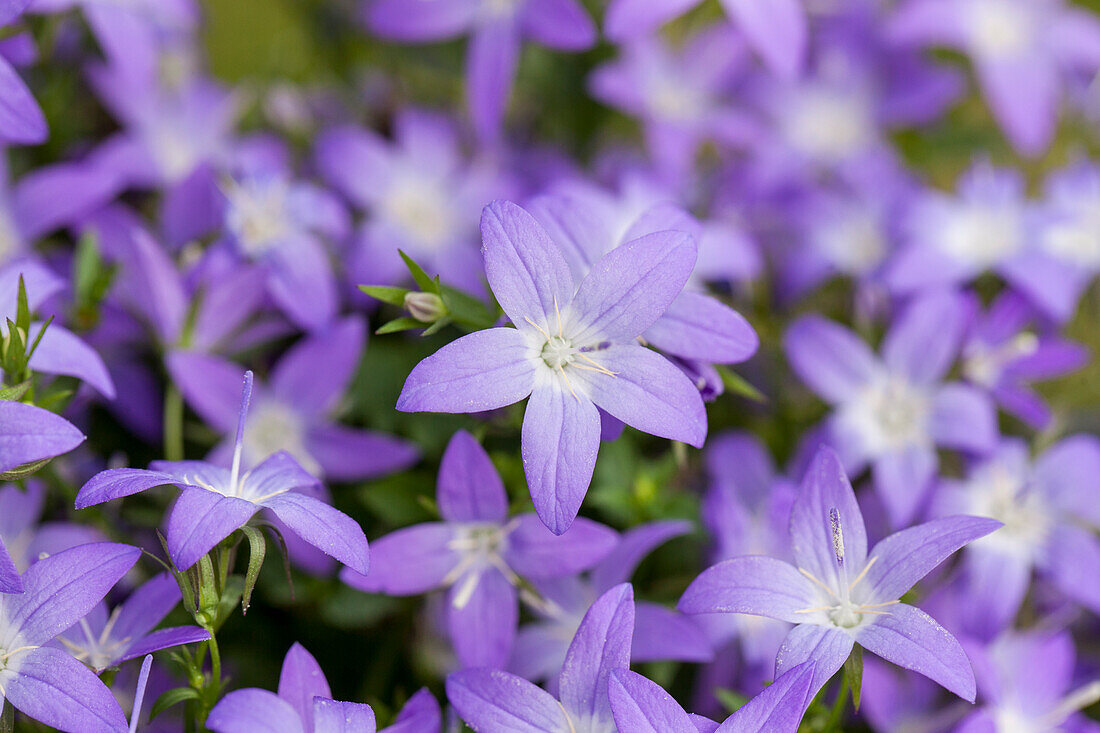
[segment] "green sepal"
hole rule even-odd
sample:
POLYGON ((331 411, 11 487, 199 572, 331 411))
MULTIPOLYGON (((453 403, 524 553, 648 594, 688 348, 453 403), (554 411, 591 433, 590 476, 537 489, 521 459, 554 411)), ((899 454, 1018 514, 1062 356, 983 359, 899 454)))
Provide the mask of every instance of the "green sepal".
POLYGON ((423 328, 425 324, 422 322, 412 317, 401 317, 390 321, 376 330, 375 334, 379 335, 415 329, 423 328))
POLYGON ((239 529, 248 538, 250 551, 247 571, 242 591, 242 615, 246 615, 251 600, 251 596, 263 564, 266 553, 266 541, 261 531, 256 527, 245 525, 239 529))
POLYGON ((26 354, 26 363, 28 363, 32 357, 47 329, 54 319, 52 314, 42 325, 33 343, 27 351, 26 354))
POLYGON ((403 307, 406 294, 412 291, 407 289, 394 287, 367 285, 358 285, 359 289, 364 293, 371 297, 386 303, 400 307, 403 307))
POLYGON ((150 710, 149 718, 150 722, 162 712, 182 702, 201 699, 199 691, 192 687, 177 687, 166 691, 160 695, 154 703, 150 710))
POLYGON ((863 665, 862 660, 862 649, 859 645, 855 645, 850 655, 844 663, 844 674, 849 686, 851 693, 855 711, 858 712, 860 706, 863 665))
POLYGON ((16 481, 28 477, 33 474, 50 462, 51 458, 47 458, 20 465, 4 472, 0 473, 0 481, 16 481))
POLYGON ((732 393, 746 398, 759 403, 768 403, 768 398, 761 391, 735 372, 723 365, 715 365, 726 389, 732 393))
POLYGON ((22 330, 24 334, 29 333, 29 329, 31 321, 31 317, 28 300, 25 287, 24 279, 21 274, 18 283, 16 326, 22 330))
POLYGON ((449 316, 443 316, 434 322, 425 329, 421 335, 422 336, 429 336, 434 334, 451 323, 453 319, 449 316))
POLYGON ((7 401, 16 401, 21 399, 29 390, 32 385, 32 379, 27 379, 17 384, 0 388, 0 400, 7 401))
POLYGON ((400 249, 398 251, 409 270, 415 282, 422 291, 440 294, 438 284, 424 271, 422 267, 400 249))

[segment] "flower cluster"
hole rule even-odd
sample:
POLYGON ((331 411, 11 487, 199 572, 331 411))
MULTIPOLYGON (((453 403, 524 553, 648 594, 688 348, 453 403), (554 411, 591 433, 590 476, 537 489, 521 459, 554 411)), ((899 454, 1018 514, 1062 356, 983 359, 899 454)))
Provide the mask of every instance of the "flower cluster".
POLYGON ((1100 14, 1092 0, 0 0, 0 731, 248 733, 714 733, 1033 733, 1100 730, 1100 451, 1097 364, 1100 328, 1100 14))

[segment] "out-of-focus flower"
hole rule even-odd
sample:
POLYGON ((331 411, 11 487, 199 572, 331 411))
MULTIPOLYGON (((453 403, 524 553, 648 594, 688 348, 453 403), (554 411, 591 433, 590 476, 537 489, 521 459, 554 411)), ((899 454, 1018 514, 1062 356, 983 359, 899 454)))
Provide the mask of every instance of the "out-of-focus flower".
MULTIPOLYGON (((48 127, 43 113, 22 80, 4 56, 0 54, 0 143, 35 144, 43 142, 48 137, 48 127)), ((31 0, 8 0, 0 9, 0 30, 12 23, 29 4, 31 0)))
POLYGON ((24 465, 46 460, 73 450, 85 440, 84 434, 67 420, 45 409, 18 402, 0 400, 0 473, 7 472, 24 465))
POLYGON ((494 328, 473 333, 452 342, 418 364, 408 376, 396 407, 403 411, 478 412, 510 405, 529 396, 522 433, 523 464, 537 514, 555 534, 564 534, 576 516, 591 479, 600 438, 599 407, 621 421, 652 434, 701 446, 706 434, 705 410, 697 389, 673 364, 634 340, 660 317, 680 293, 695 263, 695 246, 689 235, 677 232, 651 233, 612 250, 598 260, 584 279, 576 282, 560 249, 531 215, 511 202, 494 202, 484 210, 482 222, 486 271, 493 293, 516 328, 494 328))
POLYGON ((855 643, 892 662, 925 675, 961 697, 973 701, 975 694, 974 677, 966 655, 956 639, 924 612, 899 600, 914 584, 961 547, 1001 526, 996 520, 967 516, 947 517, 906 529, 882 539, 868 554, 863 517, 837 454, 823 447, 810 465, 791 513, 790 536, 795 565, 765 556, 743 556, 722 562, 703 572, 688 588, 678 606, 687 613, 733 612, 766 616, 795 624, 775 659, 777 676, 808 660, 817 662, 810 694, 814 694, 843 666, 855 643))

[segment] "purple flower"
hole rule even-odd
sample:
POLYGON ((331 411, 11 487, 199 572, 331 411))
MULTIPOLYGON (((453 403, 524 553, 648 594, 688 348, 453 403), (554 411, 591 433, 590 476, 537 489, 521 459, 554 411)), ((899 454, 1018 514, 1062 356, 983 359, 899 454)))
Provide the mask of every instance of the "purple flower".
POLYGON ((45 409, 13 401, 0 401, 0 474, 34 462, 44 461, 72 450, 85 441, 85 437, 81 431, 63 418, 45 409))
MULTIPOLYGON (((266 690, 251 688, 229 692, 210 712, 206 725, 216 733, 246 733, 262 730, 284 733, 342 733, 349 730, 358 733, 374 733, 376 729, 375 714, 368 704, 335 701, 323 672, 314 657, 296 642, 288 651, 284 659, 277 694, 266 690)), ((427 690, 421 690, 409 700, 394 725, 383 729, 382 733, 439 733, 441 720, 438 704, 427 690)))
POLYGON ((609 687, 610 704, 618 730, 642 733, 696 733, 703 730, 709 733, 795 733, 812 696, 810 690, 815 666, 813 662, 806 662, 793 667, 762 692, 732 714, 720 725, 703 717, 689 714, 660 686, 639 674, 623 669, 613 670, 609 687))
POLYGON ((208 640, 210 632, 194 625, 153 630, 175 607, 181 598, 178 583, 170 574, 164 573, 153 578, 134 591, 125 602, 108 613, 105 604, 100 603, 76 624, 57 638, 55 646, 65 649, 77 659, 90 667, 98 674, 106 669, 159 650, 175 646, 208 640))
POLYGON ((1031 389, 1029 382, 1053 379, 1077 370, 1088 363, 1090 355, 1086 347, 1052 334, 1034 332, 1028 328, 1035 319, 1035 310, 1023 297, 1012 291, 1005 291, 992 302, 985 313, 977 313, 979 306, 975 295, 971 311, 975 312, 962 351, 962 372, 967 381, 988 391, 1002 408, 1037 429, 1045 428, 1052 420, 1050 409, 1041 396, 1031 389))
POLYGON ((446 611, 448 629, 458 660, 465 667, 503 667, 512 651, 519 614, 517 586, 524 580, 535 581, 573 574, 588 568, 606 556, 616 544, 616 533, 602 525, 580 517, 565 535, 555 536, 532 513, 509 519, 506 490, 488 455, 471 434, 460 430, 451 438, 440 465, 437 499, 443 522, 424 523, 397 531, 373 542, 371 574, 365 576, 348 569, 341 572, 341 579, 360 590, 398 595, 415 595, 439 588, 448 588, 446 611))
POLYGON ((633 593, 630 584, 624 583, 610 589, 592 604, 574 636, 559 678, 559 694, 557 698, 527 680, 497 669, 483 668, 465 670, 449 674, 446 683, 447 696, 461 717, 475 730, 509 730, 518 733, 607 733, 615 730, 608 694, 609 679, 613 670, 628 668, 634 621, 633 593))
MULTIPOLYGON (((0 54, 0 143, 29 144, 37 144, 42 142, 48 137, 48 129, 44 115, 28 89, 14 69, 4 57, 0 54)), ((0 28, 4 28, 18 17, 31 0, 8 0, 0 9, 0 28)))
POLYGON ((971 544, 964 553, 965 587, 962 604, 970 633, 990 638, 1012 624, 1028 590, 1033 569, 1053 583, 1065 597, 1100 613, 1100 588, 1089 579, 1100 560, 1100 542, 1093 531, 1100 527, 1100 515, 1094 500, 1095 476, 1100 475, 1100 442, 1092 435, 1075 435, 1057 442, 1031 462, 1025 442, 1013 439, 1003 440, 996 452, 973 467, 965 481, 943 481, 936 494, 932 510, 939 515, 962 513, 990 517, 1005 523, 999 532, 971 544))
POLYGON ((486 270, 493 293, 516 328, 495 328, 472 333, 451 343, 418 364, 408 376, 396 407, 402 411, 479 412, 506 406, 529 396, 522 431, 522 459, 538 517, 556 534, 564 534, 576 516, 591 478, 600 439, 599 407, 616 418, 644 432, 701 447, 706 435, 706 414, 698 391, 683 373, 662 357, 634 340, 653 324, 679 295, 695 263, 695 246, 688 234, 659 231, 617 247, 599 259, 577 285, 559 248, 530 214, 511 202, 495 202, 484 209, 482 224, 486 270))
MULTIPOLYGON (((587 578, 567 577, 536 579, 533 584, 542 598, 527 601, 537 620, 520 628, 508 670, 533 681, 546 679, 548 689, 557 690, 557 676, 567 655, 569 644, 592 602, 612 587, 629 580, 638 564, 659 544, 691 532, 693 526, 687 521, 667 520, 635 526, 623 534, 616 547, 592 569, 587 578)), ((635 662, 667 660, 708 661, 713 655, 710 644, 695 621, 661 604, 639 600, 635 605, 635 626, 630 657, 635 662)))
POLYGON ((220 542, 246 523, 261 509, 267 509, 298 537, 359 572, 366 573, 369 563, 367 541, 359 525, 349 517, 309 493, 317 491, 318 481, 304 470, 287 452, 275 453, 251 469, 242 472, 243 435, 252 387, 252 374, 249 370, 245 375, 231 470, 201 461, 157 461, 150 464, 150 470, 119 468, 102 471, 86 483, 77 495, 76 508, 83 508, 143 491, 161 485, 174 485, 182 489, 168 518, 167 535, 168 552, 178 569, 186 570, 220 542))
POLYGON ((0 596, 0 707, 6 702, 29 717, 68 733, 82 733, 92 730, 124 733, 128 727, 125 716, 109 690, 88 668, 63 651, 47 645, 56 637, 82 618, 133 565, 141 554, 139 548, 111 543, 95 543, 69 549, 35 563, 23 575, 24 594, 0 596))
POLYGON ((1026 155, 1037 155, 1046 149, 1056 130, 1063 77, 1074 70, 1093 75, 1100 67, 1100 23, 1089 11, 1055 0, 912 0, 902 5, 888 22, 888 35, 896 42, 915 45, 940 45, 957 49, 970 57, 983 93, 995 117, 1015 148, 1026 155))
MULTIPOLYGON (((419 452, 410 444, 386 434, 337 425, 329 416, 353 377, 367 339, 362 321, 353 316, 332 323, 326 330, 308 336, 286 351, 270 372, 270 383, 256 385, 255 403, 243 428, 242 461, 251 466, 275 452, 286 451, 301 466, 316 476, 332 480, 360 480, 401 470, 416 462, 419 452)), ((167 356, 168 370, 189 404, 214 428, 227 437, 208 458, 216 464, 229 465, 235 444, 229 442, 238 417, 228 398, 239 388, 240 368, 221 357, 180 350, 167 356)))
POLYGON ((887 536, 868 552, 863 517, 837 455, 827 448, 820 449, 807 472, 791 513, 790 534, 794 565, 768 556, 747 555, 722 562, 703 572, 685 592, 678 607, 686 613, 734 612, 766 616, 795 624, 776 657, 776 677, 804 661, 816 661, 811 694, 815 694, 843 665, 855 643, 900 666, 916 671, 971 702, 975 694, 973 672, 962 648, 953 636, 923 612, 899 600, 913 585, 962 546, 995 530, 1001 523, 986 518, 958 516, 939 519, 887 536))
POLYGON ((978 684, 983 698, 983 705, 969 716, 955 729, 955 733, 996 733, 1000 731, 1072 731, 1076 733, 1087 733, 1096 729, 1096 723, 1078 712, 1100 701, 1100 679, 1093 678, 1082 686, 1073 689, 1076 656, 1072 637, 1066 632, 1055 633, 1035 631, 1004 635, 984 649, 972 650, 978 684))
POLYGON ((590 47, 596 42, 596 27, 577 0, 388 0, 377 0, 366 7, 366 22, 372 31, 387 38, 413 43, 441 40, 469 33, 466 64, 467 100, 475 132, 483 142, 494 142, 498 138, 520 54, 522 38, 529 37, 547 47, 565 51, 581 51, 590 47))
POLYGON ((978 388, 958 383, 940 383, 956 356, 966 323, 964 297, 956 292, 933 292, 915 299, 889 329, 883 342, 880 360, 857 335, 840 325, 816 316, 804 316, 791 325, 784 339, 785 350, 794 370, 814 391, 836 407, 827 422, 829 442, 837 447, 849 472, 856 473, 870 462, 875 485, 894 527, 906 526, 920 509, 938 465, 935 445, 982 453, 991 449, 997 437, 996 411, 989 397, 978 388))
POLYGON ((321 134, 316 144, 317 167, 326 180, 368 215, 356 238, 348 275, 358 283, 395 284, 408 278, 407 268, 398 253, 399 248, 432 273, 441 273, 447 282, 475 294, 483 294, 482 268, 477 247, 477 215, 484 203, 502 194, 509 187, 486 162, 464 160, 456 127, 447 117, 418 110, 404 110, 396 115, 393 124, 394 143, 390 143, 372 131, 350 126, 335 127, 321 134))
MULTIPOLYGON (((804 66, 807 49, 808 23, 805 11, 800 0, 775 0, 765 3, 748 0, 722 0, 723 7, 755 50, 775 73, 785 78, 792 78, 798 75, 804 66)), ((605 19, 606 33, 611 40, 621 42, 651 33, 664 23, 682 14, 699 3, 699 0, 611 0, 605 19)))

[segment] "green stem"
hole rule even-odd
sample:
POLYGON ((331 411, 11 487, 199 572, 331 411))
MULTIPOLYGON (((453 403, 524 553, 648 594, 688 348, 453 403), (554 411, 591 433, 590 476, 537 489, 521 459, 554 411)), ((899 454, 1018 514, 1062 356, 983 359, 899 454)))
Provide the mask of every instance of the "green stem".
POLYGON ((840 723, 846 708, 847 700, 849 696, 849 684, 846 676, 841 676, 841 681, 837 697, 831 709, 824 728, 825 733, 829 733, 833 731, 839 731, 840 723))
POLYGON ((184 413, 184 405, 181 392, 174 384, 170 384, 166 392, 164 407, 164 452, 166 460, 173 461, 180 461, 184 459, 183 423, 184 413))

